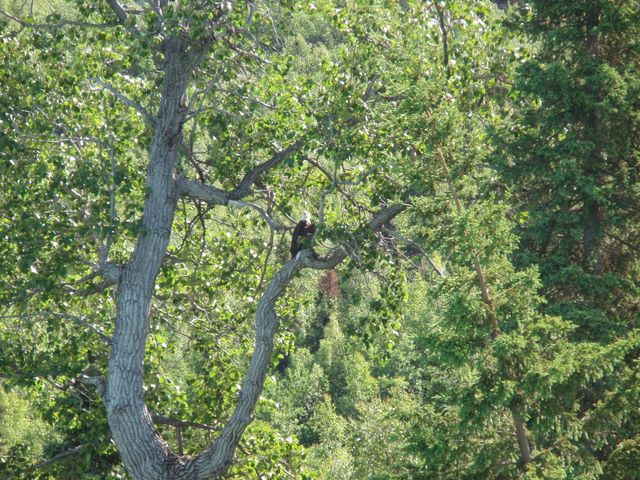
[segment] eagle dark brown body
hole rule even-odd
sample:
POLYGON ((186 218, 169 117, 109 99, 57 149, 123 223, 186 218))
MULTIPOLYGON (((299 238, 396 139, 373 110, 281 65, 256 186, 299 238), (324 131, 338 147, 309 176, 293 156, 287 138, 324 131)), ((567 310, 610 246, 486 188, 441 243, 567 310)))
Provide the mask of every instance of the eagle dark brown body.
POLYGON ((292 234, 292 240, 290 250, 293 259, 299 251, 310 247, 310 243, 317 227, 307 218, 303 218, 295 227, 292 234))

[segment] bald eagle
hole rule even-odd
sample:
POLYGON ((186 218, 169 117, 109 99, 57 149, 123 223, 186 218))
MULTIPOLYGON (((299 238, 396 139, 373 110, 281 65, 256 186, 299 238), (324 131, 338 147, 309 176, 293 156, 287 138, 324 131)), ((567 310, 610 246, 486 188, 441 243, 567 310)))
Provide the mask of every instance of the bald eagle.
MULTIPOLYGON (((311 240, 317 227, 311 222, 311 218, 309 212, 305 212, 303 216, 294 229, 292 235, 292 240, 290 250, 293 259, 296 256, 298 252, 304 249, 310 248, 311 240)), ((316 253, 312 249, 312 253, 316 253)))

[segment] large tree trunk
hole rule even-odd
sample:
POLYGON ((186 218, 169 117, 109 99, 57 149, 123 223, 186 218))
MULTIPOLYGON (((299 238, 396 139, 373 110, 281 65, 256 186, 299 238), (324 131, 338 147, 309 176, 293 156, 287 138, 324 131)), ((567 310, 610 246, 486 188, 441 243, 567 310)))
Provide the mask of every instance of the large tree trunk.
POLYGON ((151 417, 144 404, 143 367, 150 303, 156 279, 169 242, 178 195, 173 175, 182 126, 186 112, 182 104, 191 70, 186 50, 181 40, 171 39, 165 43, 165 74, 156 128, 151 147, 148 171, 146 198, 141 228, 135 248, 128 263, 123 268, 117 293, 115 330, 112 342, 106 397, 106 410, 112 434, 126 468, 133 478, 154 480, 169 479, 167 460, 171 458, 170 450, 154 427, 151 417))
MULTIPOLYGON (((602 273, 602 263, 599 257, 599 249, 602 238, 602 231, 603 209, 599 201, 594 198, 591 192, 584 192, 582 249, 583 253, 583 268, 587 271, 602 273)), ((585 159, 582 174, 591 179, 599 179, 602 174, 602 146, 599 142, 601 122, 596 108, 592 106, 586 113, 584 127, 584 140, 595 142, 585 159)), ((601 9, 593 7, 588 12, 586 18, 586 47, 590 57, 597 60, 600 50, 597 29, 600 22, 601 9)), ((586 93, 591 97, 598 97, 592 85, 588 83, 584 86, 586 93)), ((595 102, 599 98, 591 98, 595 102)))

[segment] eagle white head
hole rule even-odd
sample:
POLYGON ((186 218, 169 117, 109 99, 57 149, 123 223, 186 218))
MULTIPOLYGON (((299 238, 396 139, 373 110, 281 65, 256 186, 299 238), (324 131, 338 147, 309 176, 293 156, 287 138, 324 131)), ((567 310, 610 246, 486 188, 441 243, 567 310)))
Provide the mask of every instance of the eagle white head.
POLYGON ((310 212, 306 211, 305 210, 301 219, 302 221, 311 222, 311 216, 310 212))

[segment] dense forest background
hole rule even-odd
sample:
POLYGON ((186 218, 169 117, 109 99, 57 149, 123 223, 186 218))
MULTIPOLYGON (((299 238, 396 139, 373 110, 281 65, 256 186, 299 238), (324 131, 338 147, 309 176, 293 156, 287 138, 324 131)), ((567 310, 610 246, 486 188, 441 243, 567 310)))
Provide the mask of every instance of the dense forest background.
POLYGON ((640 4, 637 0, 427 1, 171 1, 1 0, 0 8, 0 479, 226 478, 231 479, 640 479, 640 4), (291 232, 304 211, 310 211, 317 229, 305 252, 290 259, 291 232))

